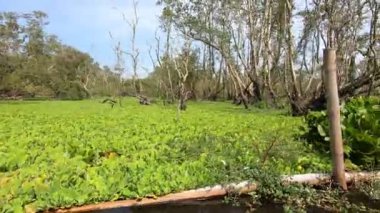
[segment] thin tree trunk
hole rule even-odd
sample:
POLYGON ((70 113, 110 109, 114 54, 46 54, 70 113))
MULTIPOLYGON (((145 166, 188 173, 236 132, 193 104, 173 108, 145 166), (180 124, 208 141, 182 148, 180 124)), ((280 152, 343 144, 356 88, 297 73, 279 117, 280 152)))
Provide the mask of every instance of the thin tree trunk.
POLYGON ((265 41, 264 40, 266 50, 265 51, 264 66, 264 70, 266 73, 265 77, 265 81, 266 87, 267 87, 271 98, 274 105, 277 105, 275 92, 274 91, 272 86, 271 75, 272 57, 270 51, 271 53, 271 44, 272 24, 272 9, 271 4, 272 4, 271 0, 266 0, 266 8, 267 12, 265 16, 266 21, 265 22, 266 24, 265 41))
MULTIPOLYGON (((168 77, 168 79, 170 88, 171 98, 171 102, 173 102, 175 98, 174 97, 174 93, 172 80, 171 76, 170 69, 167 64, 166 68, 168 77)), ((167 30, 166 45, 166 56, 169 57, 170 57, 170 44, 171 28, 171 23, 169 23, 170 25, 167 30)))
POLYGON ((289 0, 286 0, 286 21, 285 19, 286 24, 287 36, 288 56, 289 69, 291 76, 293 91, 293 98, 295 98, 297 99, 292 101, 298 101, 298 100, 300 96, 300 92, 298 87, 297 84, 296 74, 294 68, 294 64, 293 59, 294 55, 293 46, 293 38, 290 24, 291 22, 292 10, 292 6, 289 0))

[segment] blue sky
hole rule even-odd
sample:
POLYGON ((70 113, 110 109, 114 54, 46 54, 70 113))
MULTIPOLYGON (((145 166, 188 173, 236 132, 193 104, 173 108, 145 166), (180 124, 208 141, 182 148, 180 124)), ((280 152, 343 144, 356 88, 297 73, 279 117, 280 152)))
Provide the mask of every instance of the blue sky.
MULTIPOLYGON (((94 59, 102 65, 114 66, 115 62, 115 55, 112 49, 117 40, 121 42, 125 51, 130 48, 131 31, 129 26, 123 19, 122 13, 124 13, 127 19, 132 19, 133 15, 133 0, 0 0, 0 11, 26 12, 30 12, 34 10, 40 10, 48 14, 49 25, 45 27, 48 33, 57 35, 62 42, 69 45, 77 48, 82 51, 89 53, 94 59), (111 32, 115 41, 110 40, 109 32, 111 32)), ((139 0, 138 7, 139 24, 137 28, 137 45, 140 51, 140 73, 145 74, 143 67, 150 69, 152 68, 148 53, 149 47, 149 43, 154 45, 154 35, 159 25, 158 17, 160 13, 160 8, 155 5, 156 0, 139 0)))

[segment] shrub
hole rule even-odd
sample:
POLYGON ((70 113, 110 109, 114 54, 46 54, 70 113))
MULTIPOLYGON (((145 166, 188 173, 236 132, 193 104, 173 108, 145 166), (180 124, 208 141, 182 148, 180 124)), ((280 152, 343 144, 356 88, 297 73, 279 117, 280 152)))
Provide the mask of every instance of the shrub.
MULTIPOLYGON (((342 130, 344 142, 344 153, 346 158, 354 164, 361 167, 363 169, 371 169, 378 168, 379 164, 380 148, 380 97, 359 97, 348 101, 341 109, 341 116, 342 130)), ((320 112, 313 112, 306 116, 306 132, 303 137, 313 146, 313 148, 322 153, 329 153, 330 149, 330 146, 328 134, 328 120, 326 111, 320 112)))
POLYGON ((70 87, 66 87, 58 90, 57 95, 56 93, 56 98, 63 100, 82 100, 89 97, 89 95, 78 83, 74 82, 73 81, 70 85, 70 87))

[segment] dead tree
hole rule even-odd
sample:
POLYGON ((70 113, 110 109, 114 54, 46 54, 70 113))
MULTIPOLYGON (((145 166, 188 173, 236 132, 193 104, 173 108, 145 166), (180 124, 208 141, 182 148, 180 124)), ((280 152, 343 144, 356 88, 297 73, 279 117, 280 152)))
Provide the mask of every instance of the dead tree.
POLYGON ((79 82, 82 87, 85 91, 88 96, 91 97, 92 97, 91 93, 88 87, 89 87, 90 84, 94 85, 96 83, 90 78, 93 78, 95 74, 93 73, 91 69, 91 65, 87 62, 82 66, 78 66, 76 69, 76 70, 78 77, 80 80, 79 82))
POLYGON ((138 48, 136 48, 136 30, 139 22, 139 18, 137 14, 137 10, 138 2, 135 0, 133 0, 133 11, 134 11, 133 15, 133 19, 130 21, 127 20, 124 14, 123 15, 123 16, 125 20, 129 25, 131 29, 132 33, 131 42, 131 51, 126 53, 126 54, 130 56, 132 64, 133 73, 132 78, 132 86, 134 91, 136 95, 140 93, 142 89, 142 85, 140 80, 138 81, 139 85, 137 85, 138 77, 137 70, 139 58, 140 53, 138 48))
POLYGON ((187 105, 186 103, 188 99, 189 101, 190 97, 191 99, 192 93, 191 91, 187 91, 182 99, 179 100, 179 110, 184 111, 187 109, 187 105))
POLYGON ((189 74, 189 66, 191 54, 191 43, 190 39, 186 35, 185 40, 185 45, 183 50, 182 57, 178 58, 178 59, 174 59, 174 63, 175 69, 177 72, 179 79, 179 102, 178 109, 182 111, 187 109, 186 108, 186 101, 188 97, 188 92, 186 92, 185 83, 186 85, 187 78, 189 74), (179 64, 178 60, 179 59, 183 63, 179 64))
MULTIPOLYGON (((122 95, 124 91, 124 81, 123 76, 126 74, 125 63, 123 56, 124 51, 122 50, 120 40, 114 48, 114 52, 116 56, 117 60, 116 61, 115 70, 119 79, 117 86, 117 90, 114 95, 114 97, 118 97, 119 101, 118 101, 120 106, 122 106, 122 95)), ((111 33, 110 32, 110 36, 113 41, 113 37, 111 33)))

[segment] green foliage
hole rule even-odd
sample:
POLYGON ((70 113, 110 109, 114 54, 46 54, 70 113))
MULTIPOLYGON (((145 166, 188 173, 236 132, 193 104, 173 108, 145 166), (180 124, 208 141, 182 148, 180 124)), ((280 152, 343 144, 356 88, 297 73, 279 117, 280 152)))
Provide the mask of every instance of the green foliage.
POLYGON ((299 184, 291 184, 283 181, 281 173, 271 167, 257 167, 246 171, 257 184, 257 189, 253 192, 249 194, 252 196, 254 206, 270 203, 271 205, 275 204, 283 207, 284 212, 313 212, 317 209, 317 212, 325 211, 332 212, 376 212, 376 199, 378 199, 379 193, 379 181, 375 179, 367 182, 358 183, 350 188, 349 192, 343 192, 335 188, 331 188, 331 184, 321 185, 315 187, 299 184))
POLYGON ((38 98, 42 97, 77 100, 86 98, 90 96, 114 96, 119 90, 112 85, 118 85, 119 78, 106 67, 102 68, 87 54, 61 43, 56 36, 47 34, 44 30, 46 23, 47 15, 42 12, 37 11, 30 13, 20 13, 0 12, 0 98, 4 97, 6 98, 22 96, 24 98, 38 98))
MULTIPOLYGON (((359 97, 348 101, 341 109, 341 119, 344 142, 344 151, 346 158, 350 161, 347 161, 348 166, 351 165, 353 169, 356 164, 364 169, 373 169, 379 167, 380 145, 380 98, 376 97, 365 98, 363 97, 359 97), (350 164, 351 161, 355 165, 350 164)), ((326 112, 313 112, 306 116, 306 121, 307 131, 304 136, 313 147, 315 149, 322 153, 329 153, 330 149, 330 146, 328 134, 328 120, 326 112)))
POLYGON ((380 180, 378 179, 374 179, 363 183, 357 183, 359 184, 355 187, 358 188, 363 193, 371 199, 380 201, 380 180))
MULTIPOLYGON (((28 208, 39 210, 121 199, 143 197, 147 195, 160 195, 183 190, 223 183, 245 180, 253 177, 249 171, 257 167, 270 166, 273 170, 286 174, 303 172, 297 169, 301 160, 308 157, 319 162, 324 161, 311 153, 294 138, 301 123, 300 119, 281 115, 277 112, 256 110, 249 111, 234 107, 227 103, 189 103, 189 110, 182 113, 180 122, 176 118, 176 107, 156 105, 141 108, 135 100, 123 100, 123 107, 110 107, 95 101, 72 101, 27 102, 0 102, 0 195, 0 209, 4 212, 14 212, 28 208)), ((302 163, 303 170, 322 171, 319 167, 302 163)), ((330 164, 326 160, 323 165, 330 164)))

